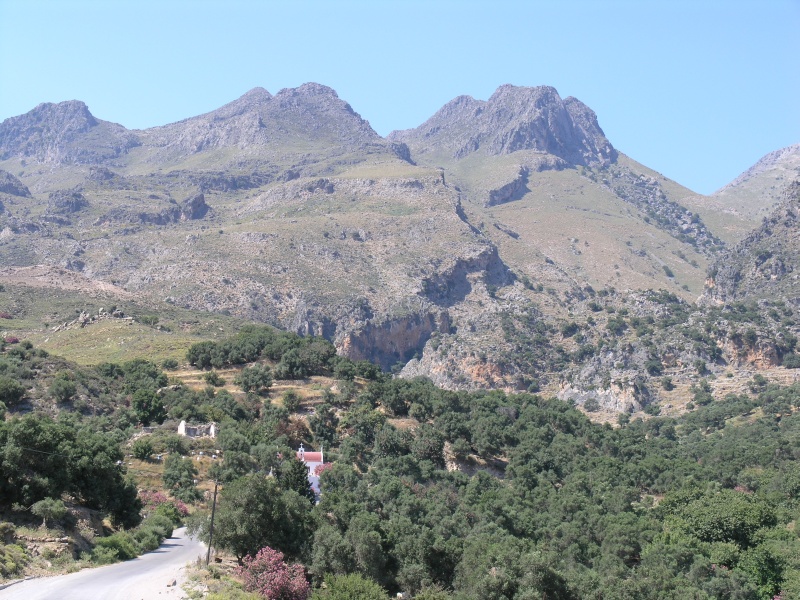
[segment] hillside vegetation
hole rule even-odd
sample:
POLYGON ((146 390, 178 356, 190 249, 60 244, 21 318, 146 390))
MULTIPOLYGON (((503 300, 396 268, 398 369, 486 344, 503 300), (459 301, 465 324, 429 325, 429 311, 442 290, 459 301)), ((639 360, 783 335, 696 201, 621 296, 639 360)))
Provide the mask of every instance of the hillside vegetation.
MULTIPOLYGON (((435 592, 438 598, 612 597, 649 598, 752 598, 793 597, 800 582, 794 521, 797 509, 794 440, 800 394, 797 385, 778 386, 754 376, 747 393, 715 397, 710 390, 698 389, 695 408, 680 417, 620 418, 616 427, 594 423, 566 402, 528 393, 456 392, 439 389, 424 379, 392 379, 371 365, 340 359, 329 342, 253 326, 228 339, 193 344, 186 358, 208 374, 206 387, 184 385, 148 361, 138 360, 89 368, 65 365, 29 344, 6 346, 2 358, 2 394, 8 413, 0 428, 4 449, 0 466, 6 511, 20 528, 27 510, 41 500, 63 501, 73 515, 79 505, 103 511, 125 528, 138 524, 142 505, 167 511, 194 504, 193 527, 205 532, 208 479, 222 482, 215 546, 243 559, 269 547, 282 553, 281 560, 304 564, 313 587, 332 577, 352 576, 347 585, 378 584, 385 592, 404 591, 421 598, 435 592), (310 502, 304 468, 291 457, 302 442, 307 449, 324 447, 330 466, 322 475, 321 503, 310 502), (203 462, 181 458, 191 448, 170 430, 180 420, 220 423, 219 438, 203 442, 203 462), (166 426, 142 437, 133 425, 139 422, 166 426), (123 447, 137 456, 126 479, 123 447), (218 373, 236 366, 233 386, 218 373), (138 498, 130 475, 140 480, 138 498)), ((106 538, 84 535, 85 551, 99 563, 149 547, 142 525, 106 538)), ((19 558, 9 575, 36 558, 24 529, 14 533, 3 548, 8 561, 19 558)), ((54 512, 49 527, 70 527, 63 513, 54 512)))

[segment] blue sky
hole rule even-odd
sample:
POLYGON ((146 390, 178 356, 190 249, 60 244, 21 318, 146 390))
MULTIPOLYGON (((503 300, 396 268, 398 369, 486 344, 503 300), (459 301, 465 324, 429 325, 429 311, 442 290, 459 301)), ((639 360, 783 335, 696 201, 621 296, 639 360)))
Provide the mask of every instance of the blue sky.
POLYGON ((634 159, 699 192, 710 193, 730 181, 766 153, 800 141, 800 0, 640 0, 488 1, 466 0, 296 0, 281 2, 265 0, 0 0, 0 120, 26 112, 40 103, 77 99, 85 101, 94 115, 135 129, 161 125, 212 110, 259 85, 273 92, 312 80, 332 87, 381 133, 418 126, 449 100, 463 93, 486 100, 500 84, 553 85, 563 97, 573 95, 594 109, 611 143, 634 159))

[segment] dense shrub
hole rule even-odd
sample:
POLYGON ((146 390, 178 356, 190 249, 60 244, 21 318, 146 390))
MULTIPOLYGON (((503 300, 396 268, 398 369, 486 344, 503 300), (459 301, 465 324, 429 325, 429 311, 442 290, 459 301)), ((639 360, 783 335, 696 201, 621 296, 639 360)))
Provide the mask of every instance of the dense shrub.
POLYGON ((49 389, 49 392, 52 397, 59 402, 68 402, 75 395, 77 388, 74 382, 70 380, 67 376, 60 374, 53 381, 49 389))
POLYGON ((139 527, 139 529, 146 528, 155 531, 161 540, 171 537, 173 532, 174 526, 172 519, 165 515, 157 513, 148 517, 139 527))
POLYGON ((187 506, 182 501, 175 499, 169 499, 164 493, 157 491, 141 491, 140 497, 145 510, 148 512, 158 514, 169 518, 175 526, 179 525, 181 522, 189 513, 187 506))
POLYGON ((140 547, 131 533, 122 531, 114 533, 110 536, 98 539, 95 546, 93 560, 102 564, 119 560, 129 560, 136 557, 140 554, 140 547), (110 556, 114 559, 109 561, 110 556))
POLYGON ((147 526, 143 524, 133 532, 133 536, 142 552, 149 552, 157 549, 160 545, 161 541, 158 530, 147 526))
POLYGON ((25 396, 25 388, 15 379, 6 376, 0 375, 0 402, 3 402, 5 405, 10 407, 15 405, 25 396))
POLYGON ((210 385, 216 387, 223 387, 225 384, 225 380, 214 370, 212 370, 203 374, 203 380, 210 385))
POLYGON ((255 365, 251 367, 244 367, 240 373, 236 377, 234 382, 241 387, 243 391, 261 394, 267 391, 272 385, 272 378, 271 369, 265 365, 255 365))
POLYGON ((786 368, 795 369, 800 368, 800 355, 793 352, 785 355, 782 360, 782 365, 786 368))
POLYGON ((325 578, 325 587, 313 591, 311 600, 388 600, 388 595, 384 589, 374 582, 358 574, 348 575, 330 575, 325 578))
POLYGON ((309 375, 324 374, 332 370, 338 359, 334 346, 326 340, 311 336, 303 337, 293 333, 281 332, 269 326, 246 326, 236 335, 221 342, 206 341, 192 345, 187 353, 187 361, 203 370, 212 367, 218 369, 226 366, 251 363, 261 358, 265 358, 279 362, 275 368, 275 377, 279 379, 302 379, 309 375))
POLYGON ((142 437, 135 441, 132 446, 132 455, 139 460, 144 461, 149 460, 153 453, 153 446, 151 440, 147 437, 142 437))
POLYGON ((273 600, 307 600, 310 590, 309 584, 305 577, 303 566, 298 564, 286 564, 283 553, 268 547, 264 547, 254 557, 245 557, 242 566, 238 568, 238 574, 244 579, 244 586, 246 590, 256 592, 266 599, 273 600))
POLYGON ((661 362, 658 358, 652 358, 645 363, 645 368, 649 375, 654 376, 662 375, 663 370, 663 366, 661 362))
POLYGON ((20 574, 22 570, 30 560, 26 550, 22 546, 15 544, 4 545, 0 543, 0 576, 7 578, 20 574))
POLYGON ((175 454, 170 454, 167 458, 164 465, 163 479, 165 486, 172 494, 176 498, 184 502, 195 502, 201 499, 201 494, 195 485, 194 481, 198 474, 198 471, 190 459, 181 457, 175 454))
POLYGON ((291 389, 284 392, 282 396, 282 401, 284 408, 291 413, 297 411, 300 406, 300 398, 296 391, 291 389))

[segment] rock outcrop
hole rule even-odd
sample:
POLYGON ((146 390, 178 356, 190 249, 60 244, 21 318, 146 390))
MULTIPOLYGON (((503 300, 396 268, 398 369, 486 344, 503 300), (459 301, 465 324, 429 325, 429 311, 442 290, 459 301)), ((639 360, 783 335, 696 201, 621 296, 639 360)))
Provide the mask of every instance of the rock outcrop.
POLYGON ((209 212, 210 208, 205 201, 205 197, 203 193, 197 193, 184 200, 180 206, 180 220, 189 220, 202 219, 209 212))
POLYGON ((434 331, 448 331, 450 324, 446 310, 438 314, 432 313, 416 314, 375 323, 371 321, 358 330, 347 333, 338 345, 340 353, 355 360, 367 359, 377 363, 387 370, 398 363, 405 364, 417 354, 421 352, 434 331))
POLYGON ((48 212, 53 214, 68 215, 79 211, 90 205, 80 190, 58 190, 49 194, 48 212))
POLYGON ((0 193, 1 193, 24 198, 31 198, 32 196, 30 191, 17 177, 6 171, 0 169, 0 193))
POLYGON ((120 207, 112 209, 93 223, 96 227, 111 223, 149 224, 161 226, 179 222, 202 219, 207 216, 211 208, 205 201, 205 195, 201 193, 196 193, 179 204, 171 199, 167 207, 159 211, 145 210, 140 210, 134 207, 120 207))

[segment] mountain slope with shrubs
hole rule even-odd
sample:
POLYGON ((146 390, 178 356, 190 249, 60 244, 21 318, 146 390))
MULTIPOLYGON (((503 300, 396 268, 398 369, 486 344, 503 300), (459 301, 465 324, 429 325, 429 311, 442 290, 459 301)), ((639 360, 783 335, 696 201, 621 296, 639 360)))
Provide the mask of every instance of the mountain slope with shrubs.
MULTIPOLYGON (((724 247, 753 225, 752 215, 724 207, 724 197, 703 198, 618 152, 602 131, 597 115, 575 98, 562 99, 552 87, 502 86, 486 101, 459 96, 419 127, 381 138, 353 108, 324 85, 307 84, 273 94, 257 88, 214 112, 137 132, 96 118, 80 101, 44 105, 0 123, 0 253, 6 266, 0 281, 37 284, 33 269, 49 270, 56 285, 71 285, 81 277, 85 286, 132 298, 155 314, 167 309, 202 310, 275 325, 287 330, 326 337, 343 356, 431 377, 441 385, 455 388, 524 390, 536 382, 553 392, 571 383, 558 375, 561 352, 540 342, 545 333, 560 328, 592 296, 586 289, 631 292, 663 289, 689 303, 703 292, 707 269, 724 247)), ((779 185, 791 178, 794 152, 790 149, 765 161, 726 189, 727 198, 741 189, 758 190, 763 211, 775 203, 779 185)), ((44 343, 48 332, 29 327, 28 335, 44 343)))

